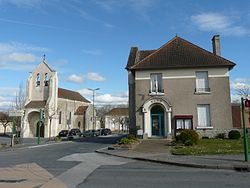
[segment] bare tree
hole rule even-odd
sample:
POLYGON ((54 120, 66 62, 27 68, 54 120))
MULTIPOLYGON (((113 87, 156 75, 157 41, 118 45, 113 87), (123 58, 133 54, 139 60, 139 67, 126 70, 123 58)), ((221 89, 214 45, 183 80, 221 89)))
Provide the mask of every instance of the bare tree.
MULTIPOLYGON (((18 92, 17 90, 16 95, 13 101, 12 111, 13 110, 22 110, 24 107, 26 100, 26 91, 24 86, 22 82, 19 85, 18 92)), ((14 119, 13 119, 15 123, 16 129, 20 134, 21 130, 21 117, 14 117, 14 119)))
POLYGON ((13 108, 16 110, 20 110, 23 109, 26 99, 26 94, 25 89, 22 82, 21 84, 20 82, 19 87, 19 88, 16 94, 15 100, 13 108))
POLYGON ((241 87, 236 90, 238 95, 241 96, 247 97, 250 96, 250 86, 246 85, 245 85, 241 87))
POLYGON ((120 132, 120 125, 123 132, 124 131, 124 127, 127 123, 128 125, 128 122, 129 118, 124 116, 120 116, 116 115, 118 116, 113 116, 112 121, 113 124, 119 123, 118 124, 119 127, 118 128, 120 132))
POLYGON ((4 135, 6 135, 6 130, 9 125, 10 125, 9 122, 11 122, 11 119, 7 113, 1 112, 0 113, 0 122, 4 128, 4 135))
POLYGON ((110 105, 106 105, 104 106, 103 106, 96 108, 96 113, 97 117, 99 117, 102 129, 103 128, 105 127, 105 116, 110 110, 114 108, 114 106, 110 105))

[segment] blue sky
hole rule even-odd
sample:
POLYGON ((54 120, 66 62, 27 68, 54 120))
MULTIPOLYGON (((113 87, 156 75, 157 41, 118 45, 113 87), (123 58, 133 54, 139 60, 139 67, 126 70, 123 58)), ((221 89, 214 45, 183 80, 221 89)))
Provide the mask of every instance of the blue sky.
POLYGON ((125 68, 131 46, 137 46, 141 49, 156 49, 173 38, 177 34, 181 37, 207 50, 212 51, 211 39, 214 34, 220 34, 222 56, 236 63, 236 67, 230 72, 231 86, 233 98, 237 97, 233 89, 250 85, 249 71, 250 27, 250 1, 244 0, 233 1, 223 0, 206 0, 202 1, 194 0, 177 0, 173 1, 163 0, 45 0, 0 0, 0 101, 0 109, 6 109, 12 102, 21 82, 25 86, 29 74, 40 62, 43 54, 46 54, 46 60, 50 67, 58 72, 59 78, 59 87, 79 91, 82 95, 91 100, 91 93, 86 88, 100 88, 95 99, 98 104, 126 104, 128 91, 127 82, 127 73, 125 68))

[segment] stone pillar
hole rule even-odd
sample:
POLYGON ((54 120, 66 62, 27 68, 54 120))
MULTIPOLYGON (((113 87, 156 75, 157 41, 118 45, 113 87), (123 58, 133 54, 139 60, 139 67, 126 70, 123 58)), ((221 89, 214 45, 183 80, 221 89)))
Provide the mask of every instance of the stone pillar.
POLYGON ((171 135, 172 131, 172 127, 171 122, 172 124, 171 112, 168 112, 168 134, 171 135))

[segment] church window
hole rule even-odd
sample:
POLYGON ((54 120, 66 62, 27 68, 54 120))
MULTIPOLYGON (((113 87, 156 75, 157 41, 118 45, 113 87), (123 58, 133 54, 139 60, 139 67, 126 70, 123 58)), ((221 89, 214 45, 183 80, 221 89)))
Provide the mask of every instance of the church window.
POLYGON ((47 86, 49 85, 48 73, 45 73, 45 78, 44 85, 47 86))
POLYGON ((37 87, 40 86, 40 74, 38 72, 36 80, 36 85, 37 87))

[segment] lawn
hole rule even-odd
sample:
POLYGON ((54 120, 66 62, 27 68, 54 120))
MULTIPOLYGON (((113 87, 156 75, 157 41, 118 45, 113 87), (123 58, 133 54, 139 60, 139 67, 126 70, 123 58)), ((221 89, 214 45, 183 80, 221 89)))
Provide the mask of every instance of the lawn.
MULTIPOLYGON (((215 154, 235 154, 244 153, 244 148, 243 139, 236 140, 226 139, 202 139, 200 140, 199 140, 198 144, 193 146, 187 146, 177 145, 172 148, 171 152, 175 155, 196 155, 215 154)), ((249 138, 248 143, 250 143, 250 139, 249 138)), ((249 148, 250 150, 250 147, 248 147, 249 148)))

